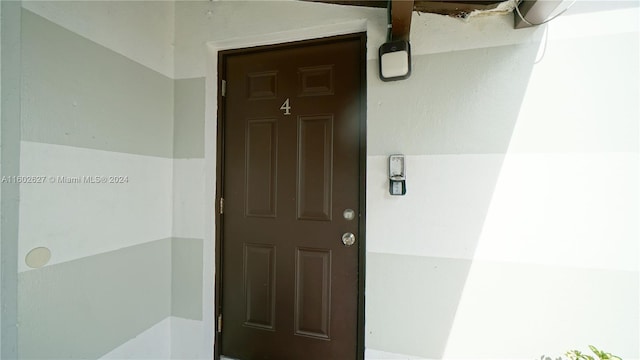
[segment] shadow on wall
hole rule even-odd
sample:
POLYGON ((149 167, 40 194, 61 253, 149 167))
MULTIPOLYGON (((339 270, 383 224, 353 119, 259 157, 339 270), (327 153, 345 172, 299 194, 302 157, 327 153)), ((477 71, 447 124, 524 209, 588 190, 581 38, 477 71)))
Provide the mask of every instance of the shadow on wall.
POLYGON ((529 44, 479 49, 413 57, 413 74, 409 80, 383 84, 377 77, 375 69, 377 62, 369 62, 368 142, 369 146, 367 238, 366 348, 433 358, 443 357, 500 172, 520 110, 538 50, 538 42, 529 44), (407 154, 407 195, 403 197, 388 196, 387 155, 399 152, 407 154))

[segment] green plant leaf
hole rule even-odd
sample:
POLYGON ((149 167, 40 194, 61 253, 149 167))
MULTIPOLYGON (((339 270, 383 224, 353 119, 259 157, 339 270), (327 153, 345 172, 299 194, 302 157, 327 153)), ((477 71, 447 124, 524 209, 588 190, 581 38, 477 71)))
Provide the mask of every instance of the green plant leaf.
POLYGON ((589 345, 590 350, 595 354, 597 355, 599 359, 610 359, 611 355, 612 354, 605 353, 605 352, 598 349, 594 346, 593 345, 589 345))
POLYGON ((599 349, 592 345, 589 345, 590 350, 596 354, 600 360, 622 360, 621 358, 617 356, 599 349))

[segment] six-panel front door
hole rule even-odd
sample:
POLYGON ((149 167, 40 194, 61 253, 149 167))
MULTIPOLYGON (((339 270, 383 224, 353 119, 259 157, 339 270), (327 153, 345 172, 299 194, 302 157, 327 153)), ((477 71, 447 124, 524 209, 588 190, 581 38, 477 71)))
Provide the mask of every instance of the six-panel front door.
POLYGON ((237 359, 313 360, 356 359, 357 344, 359 215, 360 211, 360 147, 362 35, 331 38, 268 48, 257 48, 223 54, 223 72, 226 83, 224 126, 224 215, 222 235, 222 354, 237 359))

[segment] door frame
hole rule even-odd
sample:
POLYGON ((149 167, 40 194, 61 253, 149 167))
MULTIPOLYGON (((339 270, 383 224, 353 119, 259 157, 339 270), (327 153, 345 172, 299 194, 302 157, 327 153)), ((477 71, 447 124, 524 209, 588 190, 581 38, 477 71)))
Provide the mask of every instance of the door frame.
POLYGON ((226 57, 231 55, 252 52, 258 50, 276 50, 285 48, 311 45, 321 43, 330 43, 348 39, 358 40, 360 44, 360 74, 361 78, 359 92, 360 105, 359 128, 359 201, 360 215, 358 228, 359 234, 358 248, 357 331, 357 360, 364 360, 365 346, 365 282, 366 260, 366 179, 367 149, 366 145, 367 91, 367 34, 366 29, 360 31, 343 34, 332 34, 304 39, 283 42, 279 43, 216 49, 217 67, 215 82, 217 96, 216 147, 214 222, 215 227, 214 264, 215 273, 214 282, 214 340, 213 359, 219 360, 221 355, 221 332, 218 332, 218 320, 222 313, 222 246, 223 238, 222 233, 224 217, 220 210, 221 204, 220 200, 224 189, 224 134, 225 112, 222 90, 222 77, 225 72, 226 57))

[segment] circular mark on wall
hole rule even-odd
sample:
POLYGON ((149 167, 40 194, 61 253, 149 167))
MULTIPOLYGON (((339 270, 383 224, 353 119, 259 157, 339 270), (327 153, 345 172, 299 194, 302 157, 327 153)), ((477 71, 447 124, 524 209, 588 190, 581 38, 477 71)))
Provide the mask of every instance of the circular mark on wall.
POLYGON ((51 252, 48 248, 44 247, 38 247, 33 249, 26 255, 25 260, 28 267, 35 268, 39 268, 47 264, 51 257, 51 252))

